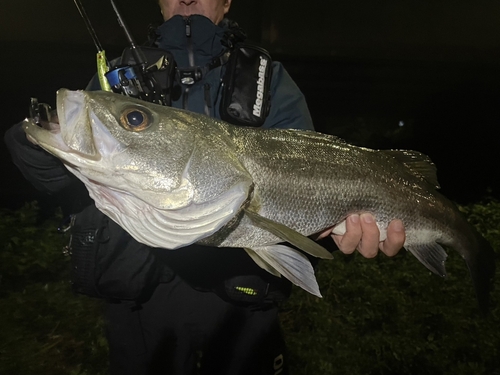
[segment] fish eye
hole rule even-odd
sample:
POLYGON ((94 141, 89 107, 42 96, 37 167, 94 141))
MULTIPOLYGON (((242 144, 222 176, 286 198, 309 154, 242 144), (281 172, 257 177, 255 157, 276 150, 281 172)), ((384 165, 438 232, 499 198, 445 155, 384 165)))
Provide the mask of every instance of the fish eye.
POLYGON ((121 125, 127 130, 137 132, 142 131, 146 129, 150 126, 151 122, 151 115, 142 109, 136 108, 126 108, 122 113, 120 120, 121 125))

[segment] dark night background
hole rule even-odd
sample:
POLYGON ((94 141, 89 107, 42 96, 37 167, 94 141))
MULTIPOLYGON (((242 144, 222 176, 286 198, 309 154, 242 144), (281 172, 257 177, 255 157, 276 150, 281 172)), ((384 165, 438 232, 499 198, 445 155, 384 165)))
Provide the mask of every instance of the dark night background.
MULTIPOLYGON (((459 0, 421 1, 417 0, 331 1, 307 2, 296 0, 234 0, 229 16, 246 29, 250 38, 270 50, 275 60, 282 61, 306 96, 317 130, 341 136, 353 142, 375 148, 412 148, 428 154, 437 165, 443 193, 461 203, 479 200, 488 194, 500 197, 498 161, 500 112, 500 2, 480 0, 475 2, 459 0)), ((47 1, 2 1, 0 20, 2 131, 26 117, 29 98, 33 96, 53 104, 56 90, 62 87, 73 89, 83 88, 95 70, 95 48, 73 2, 69 0, 47 1)), ((108 1, 84 0, 87 12, 109 57, 117 57, 125 45, 125 38, 108 1)), ((0 207, 14 208, 35 197, 34 192, 12 164, 2 141, 0 149, 2 177, 0 207)), ((144 42, 148 23, 161 20, 155 1, 116 0, 137 42, 144 42)))

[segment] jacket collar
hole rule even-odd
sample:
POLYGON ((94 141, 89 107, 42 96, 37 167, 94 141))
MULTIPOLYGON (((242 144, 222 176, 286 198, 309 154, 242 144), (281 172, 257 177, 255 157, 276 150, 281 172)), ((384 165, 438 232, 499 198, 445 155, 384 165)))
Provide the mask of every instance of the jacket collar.
MULTIPOLYGON (((178 66, 182 68, 186 67, 195 66, 202 67, 210 63, 214 57, 221 55, 225 49, 225 47, 222 42, 228 27, 215 25, 210 19, 200 15, 193 15, 187 18, 177 15, 164 22, 156 31, 158 37, 156 42, 159 48, 166 50, 172 53, 178 66)), ((225 25, 225 23, 220 24, 225 25)))

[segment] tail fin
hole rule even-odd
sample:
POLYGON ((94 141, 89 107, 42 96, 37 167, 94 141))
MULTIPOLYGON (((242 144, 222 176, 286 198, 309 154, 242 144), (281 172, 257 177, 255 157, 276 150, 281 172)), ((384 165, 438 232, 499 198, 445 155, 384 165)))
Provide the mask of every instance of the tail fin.
MULTIPOLYGON (((471 227, 471 229, 474 235, 474 246, 463 251, 459 251, 465 260, 469 270, 473 283, 476 295, 480 309, 484 314, 488 313, 490 305, 490 294, 493 284, 493 278, 495 274, 495 260, 496 256, 494 251, 490 244, 475 229, 471 227)), ((462 243, 463 247, 466 244, 462 243)))

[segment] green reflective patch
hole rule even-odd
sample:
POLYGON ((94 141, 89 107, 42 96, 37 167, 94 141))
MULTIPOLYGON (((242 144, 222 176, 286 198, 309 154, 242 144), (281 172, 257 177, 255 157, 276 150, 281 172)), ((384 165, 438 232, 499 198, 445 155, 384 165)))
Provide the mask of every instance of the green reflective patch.
POLYGON ((257 290, 253 289, 254 288, 242 287, 235 287, 236 290, 240 292, 248 295, 255 296, 258 294, 257 290))

